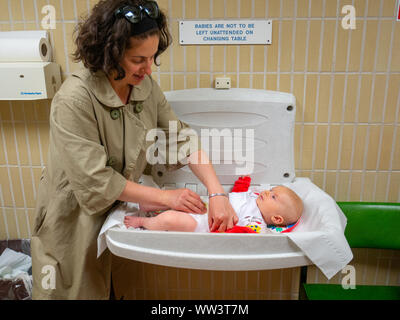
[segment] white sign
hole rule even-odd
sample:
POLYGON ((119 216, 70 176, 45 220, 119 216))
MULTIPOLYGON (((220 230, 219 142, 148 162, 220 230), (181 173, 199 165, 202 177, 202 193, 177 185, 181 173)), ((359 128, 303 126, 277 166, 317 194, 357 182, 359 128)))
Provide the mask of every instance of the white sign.
POLYGON ((184 21, 179 21, 179 37, 181 45, 197 45, 202 44, 206 45, 227 44, 237 45, 244 44, 272 44, 272 20, 207 20, 186 20, 184 21))

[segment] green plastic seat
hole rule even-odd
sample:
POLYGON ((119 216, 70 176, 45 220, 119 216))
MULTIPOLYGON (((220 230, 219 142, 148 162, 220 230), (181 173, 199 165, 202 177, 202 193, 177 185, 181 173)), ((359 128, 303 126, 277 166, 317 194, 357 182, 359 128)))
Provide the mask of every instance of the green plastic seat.
POLYGON ((307 297, 310 300, 400 300, 400 286, 388 286, 356 285, 356 289, 344 289, 341 285, 333 284, 306 284, 304 285, 307 297))
MULTIPOLYGON (((360 202, 338 202, 339 206, 347 218, 347 223, 345 235, 351 248, 365 248, 388 249, 400 250, 400 203, 382 203, 360 202)), ((307 299, 312 300, 400 300, 400 286, 356 285, 356 289, 344 289, 341 285, 333 284, 310 284, 304 283, 303 285, 307 299)))

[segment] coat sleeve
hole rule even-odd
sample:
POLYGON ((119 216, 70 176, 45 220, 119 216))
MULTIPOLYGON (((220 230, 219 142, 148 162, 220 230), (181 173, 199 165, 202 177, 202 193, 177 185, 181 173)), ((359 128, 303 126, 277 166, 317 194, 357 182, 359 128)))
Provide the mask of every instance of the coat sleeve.
POLYGON ((100 140, 97 121, 94 112, 93 108, 87 106, 91 102, 84 102, 71 97, 56 97, 53 100, 50 118, 50 136, 53 155, 51 155, 58 162, 52 165, 60 166, 64 172, 75 196, 80 206, 89 214, 95 214, 100 212, 108 207, 115 202, 123 190, 126 184, 126 179, 111 167, 106 166, 107 158, 107 154, 100 140))
MULTIPOLYGON (((193 153, 201 149, 201 140, 197 133, 187 124, 179 119, 175 114, 158 84, 153 80, 154 91, 157 99, 157 111, 158 115, 157 124, 158 128, 162 129, 166 134, 167 142, 169 142, 169 137, 172 135, 176 135, 176 139, 177 143, 176 146, 168 144, 167 157, 167 163, 166 167, 168 171, 175 170, 187 164, 187 158, 193 153), (170 156, 171 154, 176 156, 170 156)), ((171 141, 175 141, 174 137, 171 141)))

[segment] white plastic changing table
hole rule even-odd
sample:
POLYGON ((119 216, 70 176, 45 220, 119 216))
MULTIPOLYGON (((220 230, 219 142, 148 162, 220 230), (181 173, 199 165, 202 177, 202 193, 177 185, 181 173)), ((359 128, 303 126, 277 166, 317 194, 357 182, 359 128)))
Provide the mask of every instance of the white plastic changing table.
MULTIPOLYGON (((296 101, 292 94, 262 90, 244 89, 217 90, 213 89, 191 89, 187 90, 165 92, 167 99, 179 118, 186 122, 199 133, 201 128, 253 129, 255 134, 254 155, 254 172, 252 176, 252 185, 278 184, 295 180, 293 152, 293 142, 296 101)), ((208 270, 262 270, 303 266, 313 264, 296 245, 284 234, 239 234, 142 231, 130 230, 114 227, 106 232, 107 246, 114 255, 143 262, 173 267, 208 270)), ((185 187, 193 189, 201 195, 206 195, 204 188, 196 177, 186 167, 171 173, 165 171, 154 175, 158 185, 178 188, 185 187)), ((225 165, 216 165, 215 169, 225 189, 229 191, 237 177, 234 173, 234 168, 243 164, 232 163, 225 165)))
POLYGON ((106 235, 107 246, 113 254, 129 259, 148 263, 173 267, 207 270, 230 270, 234 271, 275 269, 309 265, 313 264, 296 245, 285 235, 253 234, 216 234, 176 232, 145 231, 123 230, 111 228, 106 235))

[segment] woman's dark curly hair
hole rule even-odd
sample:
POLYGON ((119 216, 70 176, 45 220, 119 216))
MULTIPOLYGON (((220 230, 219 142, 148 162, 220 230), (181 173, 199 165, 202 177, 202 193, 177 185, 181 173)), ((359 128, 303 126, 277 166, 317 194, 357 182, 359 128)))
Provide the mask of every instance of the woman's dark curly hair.
POLYGON ((143 4, 146 0, 101 0, 94 6, 90 15, 87 19, 79 23, 74 32, 78 34, 75 39, 76 50, 72 55, 75 62, 82 61, 85 67, 92 72, 96 72, 102 70, 108 75, 115 71, 117 72, 116 81, 125 78, 125 72, 120 65, 120 62, 126 49, 130 49, 130 43, 129 39, 132 37, 143 39, 156 34, 159 35, 159 42, 158 49, 154 58, 155 64, 159 65, 156 60, 159 55, 167 49, 172 40, 168 28, 165 14, 160 9, 160 15, 156 20, 159 27, 140 34, 132 36, 135 25, 131 23, 124 18, 116 18, 115 15, 116 10, 127 5, 134 5, 143 4))

